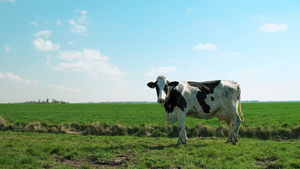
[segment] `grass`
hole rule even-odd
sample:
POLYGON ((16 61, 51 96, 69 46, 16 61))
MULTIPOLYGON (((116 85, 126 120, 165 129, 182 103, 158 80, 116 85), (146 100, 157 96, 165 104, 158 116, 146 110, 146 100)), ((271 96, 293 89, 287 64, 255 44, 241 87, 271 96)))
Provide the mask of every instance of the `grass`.
MULTIPOLYGON (((0 104, 0 115, 9 122, 16 123, 22 123, 27 124, 31 122, 47 122, 51 124, 72 123, 82 123, 91 124, 97 122, 102 123, 106 123, 110 125, 115 124, 119 124, 125 126, 138 126, 142 124, 161 125, 167 123, 165 117, 164 108, 158 104, 0 104)), ((289 102, 285 103, 242 103, 242 107, 245 118, 244 126, 265 126, 288 127, 292 128, 300 124, 299 114, 300 112, 300 102, 289 102)), ((194 126, 199 123, 213 127, 217 127, 220 126, 218 119, 204 120, 195 119, 191 118, 187 118, 186 121, 187 126, 194 126)))
MULTIPOLYGON (((60 104, 0 104, 0 130, 5 131, 18 131, 46 133, 62 133, 104 135, 123 135, 152 136, 157 137, 162 136, 177 137, 177 126, 169 124, 166 119, 163 107, 158 104, 60 104)), ((245 117, 245 121, 242 125, 240 131, 240 136, 244 137, 264 139, 300 138, 300 120, 299 116, 300 110, 300 102, 292 102, 290 103, 243 103, 242 106, 245 117)), ((228 132, 228 128, 227 124, 219 122, 217 118, 206 120, 201 119, 187 118, 186 123, 188 137, 197 137, 201 136, 208 137, 214 136, 221 137, 226 136, 228 132)))
POLYGON ((46 134, 10 132, 0 132, 0 168, 104 168, 102 167, 113 168, 117 167, 124 168, 223 168, 300 168, 300 145, 298 140, 282 141, 264 141, 260 140, 243 138, 242 143, 235 146, 228 144, 224 144, 226 138, 194 138, 190 139, 187 145, 175 146, 176 138, 148 137, 120 136, 90 136, 59 134, 46 134))
POLYGON ((0 115, 5 119, 10 122, 17 123, 25 123, 27 124, 34 121, 45 122, 45 121, 52 124, 71 123, 82 123, 91 124, 95 122, 111 124, 131 125, 136 126, 142 124, 162 124, 162 118, 164 115, 163 110, 161 106, 157 104, 0 104, 0 115))
POLYGON ((235 146, 225 143, 228 130, 227 124, 220 123, 218 119, 202 120, 190 118, 186 118, 187 132, 189 138, 188 145, 175 146, 178 134, 176 125, 171 125, 166 121, 163 107, 157 104, 64 104, 60 105, 48 104, 0 104, 0 168, 300 168, 300 146, 299 142, 300 134, 300 102, 293 103, 242 103, 245 122, 241 125, 239 143, 235 146), (56 133, 70 133, 68 134, 54 134, 56 133))

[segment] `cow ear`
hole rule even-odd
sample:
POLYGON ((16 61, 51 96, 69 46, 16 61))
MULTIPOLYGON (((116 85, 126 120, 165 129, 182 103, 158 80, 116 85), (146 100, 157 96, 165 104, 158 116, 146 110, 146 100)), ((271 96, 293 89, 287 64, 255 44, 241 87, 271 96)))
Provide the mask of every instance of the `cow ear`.
POLYGON ((147 86, 150 88, 155 88, 156 87, 156 83, 152 82, 148 82, 150 83, 147 83, 147 86))
POLYGON ((172 82, 170 82, 167 84, 171 87, 175 87, 180 83, 176 81, 172 82))

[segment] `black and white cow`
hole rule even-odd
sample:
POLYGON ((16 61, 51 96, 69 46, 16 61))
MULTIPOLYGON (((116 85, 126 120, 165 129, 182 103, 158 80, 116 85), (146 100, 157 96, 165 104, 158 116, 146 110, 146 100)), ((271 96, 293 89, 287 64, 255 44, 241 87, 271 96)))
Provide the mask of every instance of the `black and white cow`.
POLYGON ((236 144, 238 136, 241 120, 238 113, 238 108, 240 105, 240 112, 243 120, 243 115, 241 109, 241 92, 240 85, 233 81, 227 80, 221 80, 202 82, 177 81, 169 82, 165 76, 158 76, 156 82, 150 82, 146 85, 151 88, 155 88, 157 93, 157 102, 162 104, 165 108, 167 119, 170 123, 174 123, 178 120, 179 136, 177 144, 186 144, 187 138, 185 127, 185 117, 192 117, 202 119, 209 119, 216 117, 227 122, 229 124, 230 130, 226 143, 232 142, 232 144, 236 144))

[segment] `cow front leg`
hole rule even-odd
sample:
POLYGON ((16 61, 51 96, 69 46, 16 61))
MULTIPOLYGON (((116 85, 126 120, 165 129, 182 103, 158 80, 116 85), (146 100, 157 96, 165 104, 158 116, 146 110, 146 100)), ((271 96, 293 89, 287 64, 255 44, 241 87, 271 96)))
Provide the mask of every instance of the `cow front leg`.
POLYGON ((183 143, 184 144, 186 144, 185 135, 186 131, 185 133, 185 126, 184 126, 180 124, 178 124, 179 133, 177 145, 179 145, 183 143))
POLYGON ((185 127, 185 115, 184 117, 181 113, 181 116, 178 121, 178 127, 179 133, 177 145, 184 144, 186 144, 187 140, 187 137, 185 127))

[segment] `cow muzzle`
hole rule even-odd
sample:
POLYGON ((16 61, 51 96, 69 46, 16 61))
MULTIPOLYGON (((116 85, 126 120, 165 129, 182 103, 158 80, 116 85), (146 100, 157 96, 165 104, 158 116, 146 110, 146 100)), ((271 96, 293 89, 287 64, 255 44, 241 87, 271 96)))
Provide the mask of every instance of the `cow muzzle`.
POLYGON ((161 104, 165 103, 165 99, 161 98, 160 98, 156 101, 161 104))

